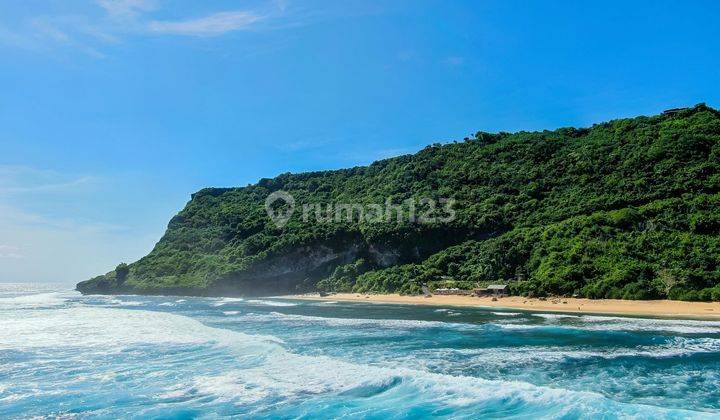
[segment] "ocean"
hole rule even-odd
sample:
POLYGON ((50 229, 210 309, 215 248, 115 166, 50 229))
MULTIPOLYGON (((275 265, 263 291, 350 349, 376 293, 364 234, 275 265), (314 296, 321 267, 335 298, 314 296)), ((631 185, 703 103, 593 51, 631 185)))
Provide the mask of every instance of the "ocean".
POLYGON ((129 296, 86 296, 51 285, 0 285, 0 418, 213 418, 229 416, 247 418, 530 418, 720 418, 720 322, 532 313, 514 311, 289 300, 274 298, 253 299, 129 296))

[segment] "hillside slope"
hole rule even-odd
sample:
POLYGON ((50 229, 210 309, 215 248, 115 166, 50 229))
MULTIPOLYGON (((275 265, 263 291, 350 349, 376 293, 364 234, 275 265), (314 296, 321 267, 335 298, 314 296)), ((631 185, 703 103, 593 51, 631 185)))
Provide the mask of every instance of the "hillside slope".
POLYGON ((167 231, 149 255, 127 266, 78 284, 82 293, 119 293, 233 295, 279 294, 320 289, 414 293, 419 281, 470 287, 477 282, 498 281, 510 283, 514 293, 575 295, 599 298, 674 298, 694 300, 720 300, 720 113, 703 105, 655 116, 616 120, 582 129, 566 128, 550 131, 488 134, 481 132, 462 142, 429 146, 417 153, 344 170, 282 175, 240 188, 208 188, 195 193, 184 209, 170 221, 167 231), (385 204, 387 199, 408 211, 412 200, 453 198, 455 219, 428 223, 367 220, 359 217, 337 221, 303 217, 302 206, 312 203, 324 206, 340 203, 385 204), (295 199, 296 211, 282 228, 271 222, 264 207, 266 198, 275 191, 286 191, 295 199))

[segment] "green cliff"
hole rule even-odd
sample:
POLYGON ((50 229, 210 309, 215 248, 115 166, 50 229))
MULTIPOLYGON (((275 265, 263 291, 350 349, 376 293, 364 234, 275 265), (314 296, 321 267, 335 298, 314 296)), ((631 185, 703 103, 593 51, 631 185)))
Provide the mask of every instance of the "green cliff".
POLYGON ((282 175, 242 188, 208 188, 195 193, 184 209, 170 221, 166 232, 149 256, 77 285, 82 293, 194 294, 201 295, 257 295, 319 290, 416 293, 418 281, 467 287, 484 282, 510 283, 513 293, 540 295, 552 294, 633 299, 664 298, 720 301, 720 112, 700 104, 693 108, 669 111, 657 116, 617 120, 580 129, 564 128, 552 131, 489 134, 481 132, 460 142, 429 146, 417 153, 344 170, 282 175), (365 207, 399 205, 407 213, 414 204, 420 214, 427 210, 427 199, 439 201, 445 198, 454 199, 453 214, 446 212, 437 221, 379 220, 366 216, 332 218, 339 202, 365 207), (282 227, 272 222, 265 210, 266 197, 280 190, 289 193, 295 199, 295 211, 282 227))

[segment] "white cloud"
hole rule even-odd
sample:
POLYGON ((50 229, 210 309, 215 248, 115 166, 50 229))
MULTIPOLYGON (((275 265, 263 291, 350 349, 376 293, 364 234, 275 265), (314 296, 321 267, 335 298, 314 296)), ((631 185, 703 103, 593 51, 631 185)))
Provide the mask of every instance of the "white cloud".
POLYGON ((251 12, 245 11, 226 11, 195 19, 176 21, 153 21, 148 24, 148 30, 155 33, 194 36, 214 36, 234 31, 246 29, 263 18, 251 12))
POLYGON ((31 25, 35 32, 36 36, 45 37, 57 42, 62 43, 69 43, 72 41, 70 36, 68 34, 46 21, 41 19, 35 19, 31 21, 31 25))
POLYGON ((22 166, 18 166, 0 165, 0 196, 12 194, 33 193, 56 193, 73 192, 82 187, 89 186, 98 180, 91 176, 70 176, 49 170, 42 170, 30 167, 22 166))
MULTIPOLYGON (((251 2, 242 10, 214 11, 210 9, 195 16, 178 13, 176 18, 160 18, 160 13, 169 12, 159 0, 92 0, 97 7, 85 8, 66 7, 58 13, 40 14, 30 17, 25 16, 7 19, 0 23, 0 48, 3 45, 58 57, 68 51, 76 51, 95 58, 106 58, 111 48, 136 38, 150 35, 212 37, 256 27, 261 21, 263 31, 281 30, 313 22, 323 17, 322 13, 315 11, 309 13, 300 8, 293 7, 284 0, 272 2, 251 2)), ((182 12, 180 8, 175 8, 175 12, 182 12)))
POLYGON ((37 43, 32 39, 16 31, 13 31, 4 27, 0 27, 0 43, 14 48, 18 48, 33 51, 39 50, 38 49, 37 43))
POLYGON ((0 224, 10 224, 14 226, 41 226, 48 229, 56 229, 74 231, 108 232, 121 231, 125 229, 121 226, 84 219, 76 214, 62 215, 55 211, 55 206, 47 206, 47 203, 53 203, 65 201, 72 201, 99 192, 102 179, 93 176, 66 174, 55 171, 23 166, 0 165, 0 224), (39 206, 45 210, 45 215, 31 208, 39 206))
POLYGON ((93 177, 87 176, 82 177, 65 182, 22 186, 0 187, 0 194, 26 193, 49 192, 67 192, 81 186, 89 184, 95 180, 93 177))
POLYGON ((0 258, 19 259, 24 257, 20 252, 20 248, 14 246, 4 245, 0 245, 0 258))
POLYGON ((38 227, 52 230, 72 232, 101 233, 107 233, 124 232, 128 230, 127 227, 110 223, 100 222, 78 218, 54 216, 49 217, 35 213, 29 212, 7 205, 0 203, 0 225, 5 223, 10 224, 16 227, 38 227))
POLYGON ((23 22, 12 31, 5 28, 0 28, 0 42, 15 47, 38 52, 44 51, 51 53, 56 52, 59 46, 76 50, 96 58, 106 58, 103 53, 92 46, 99 39, 107 42, 108 38, 100 35, 101 31, 91 27, 82 19, 72 16, 39 16, 23 22))
POLYGON ((133 17, 139 14, 148 12, 154 10, 157 6, 156 1, 152 0, 97 0, 96 3, 102 7, 108 14, 114 17, 119 17, 123 18, 128 17, 133 17))

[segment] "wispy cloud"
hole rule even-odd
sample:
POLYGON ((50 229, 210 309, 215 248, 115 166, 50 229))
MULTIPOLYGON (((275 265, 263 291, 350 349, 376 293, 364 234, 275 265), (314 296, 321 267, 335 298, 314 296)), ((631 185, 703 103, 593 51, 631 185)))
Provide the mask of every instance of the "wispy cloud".
POLYGON ((124 18, 131 17, 157 9, 157 2, 153 0, 97 0, 96 3, 104 9, 111 16, 124 18))
POLYGON ((99 40, 106 43, 114 40, 113 36, 89 24, 84 20, 74 16, 38 16, 25 21, 17 22, 14 27, 0 27, 0 44, 33 52, 44 52, 52 54, 57 53, 61 47, 78 51, 95 58, 103 58, 107 56, 93 45, 99 40))
POLYGON ((59 29, 50 23, 43 19, 33 19, 30 23, 30 25, 33 29, 36 36, 39 37, 45 37, 57 42, 62 43, 68 43, 72 40, 70 36, 65 32, 59 29))
POLYGON ((0 20, 0 45, 56 56, 72 52, 78 52, 94 58, 104 58, 111 55, 114 46, 127 44, 135 39, 150 36, 218 37, 232 32, 255 30, 264 32, 286 30, 341 16, 377 13, 376 6, 349 7, 341 2, 330 2, 320 7, 310 7, 288 0, 260 1, 243 2, 243 9, 221 10, 213 9, 214 2, 197 2, 190 10, 179 7, 169 8, 172 2, 159 0, 90 0, 92 7, 78 6, 73 2, 60 2, 62 8, 53 8, 49 12, 28 16, 21 13, 0 20), (206 10, 197 11, 198 5, 206 10))
MULTIPOLYGON (((44 204, 67 201, 72 201, 102 191, 97 188, 101 183, 102 179, 94 176, 85 175, 65 174, 57 171, 23 166, 0 165, 0 227, 10 225, 16 227, 38 227, 54 230, 101 233, 122 231, 126 229, 124 226, 88 219, 74 213, 64 214, 53 206, 48 207, 44 204)), ((9 245, 3 245, 6 252, 9 245)))
POLYGON ((22 186, 0 187, 0 194, 25 193, 50 192, 65 192, 70 191, 78 187, 89 184, 94 181, 94 178, 89 176, 82 177, 65 182, 35 185, 22 186))
POLYGON ((5 27, 0 27, 0 43, 14 48, 24 49, 23 50, 35 51, 39 49, 37 43, 32 39, 24 34, 17 31, 14 31, 5 27))
POLYGON ((187 20, 175 21, 153 21, 148 24, 148 28, 151 32, 165 34, 196 36, 215 36, 230 32, 246 29, 256 22, 260 21, 262 17, 251 12, 247 11, 226 11, 199 18, 187 20))
POLYGON ((71 176, 62 174, 55 171, 37 169, 32 167, 18 166, 0 165, 0 196, 12 194, 33 193, 60 193, 73 192, 85 186, 88 186, 97 181, 96 177, 86 175, 80 176, 71 176))
POLYGON ((56 216, 47 216, 23 210, 0 203, 0 212, 2 212, 2 217, 0 223, 10 224, 16 227, 33 227, 59 231, 93 233, 111 233, 128 231, 128 227, 122 225, 80 218, 75 218, 56 216))
POLYGON ((6 245, 0 245, 0 258, 15 259, 20 259, 24 257, 21 253, 19 247, 12 246, 6 245))
POLYGON ((268 22, 285 22, 292 14, 284 3, 270 4, 238 10, 219 11, 198 16, 186 16, 175 19, 160 19, 155 16, 162 11, 159 0, 95 0, 96 8, 73 10, 69 8, 66 12, 51 14, 41 14, 0 22, 0 44, 35 52, 44 52, 54 56, 63 51, 77 51, 95 58, 105 58, 109 47, 130 39, 150 35, 211 37, 248 29, 262 21, 265 25, 265 29, 273 29, 268 22))

